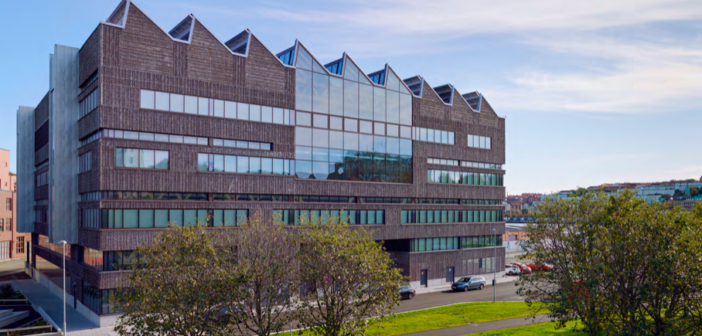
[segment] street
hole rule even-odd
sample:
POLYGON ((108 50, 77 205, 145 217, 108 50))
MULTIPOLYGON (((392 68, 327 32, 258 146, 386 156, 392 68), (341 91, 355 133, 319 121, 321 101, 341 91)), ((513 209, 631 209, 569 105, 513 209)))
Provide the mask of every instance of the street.
MULTIPOLYGON (((459 303, 472 302, 491 302, 493 299, 493 286, 488 286, 481 290, 474 290, 466 292, 460 292, 446 291, 416 295, 413 300, 402 300, 400 306, 393 310, 393 313, 398 313, 447 305, 459 303)), ((516 293, 517 287, 515 286, 515 282, 497 284, 496 301, 523 301, 516 293)))

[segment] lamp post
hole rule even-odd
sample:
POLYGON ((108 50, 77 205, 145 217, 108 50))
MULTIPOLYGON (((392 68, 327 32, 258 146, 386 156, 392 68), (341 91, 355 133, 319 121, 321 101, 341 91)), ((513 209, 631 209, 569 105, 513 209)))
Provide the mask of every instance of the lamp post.
POLYGON ((496 229, 492 227, 492 231, 494 234, 494 238, 493 242, 494 246, 494 255, 493 268, 494 272, 493 279, 493 286, 494 296, 493 301, 495 304, 496 300, 496 283, 497 285, 496 278, 496 266, 497 262, 496 253, 497 244, 496 233, 496 229))
POLYGON ((66 336, 66 246, 67 242, 64 240, 62 240, 58 243, 63 245, 63 335, 66 336))

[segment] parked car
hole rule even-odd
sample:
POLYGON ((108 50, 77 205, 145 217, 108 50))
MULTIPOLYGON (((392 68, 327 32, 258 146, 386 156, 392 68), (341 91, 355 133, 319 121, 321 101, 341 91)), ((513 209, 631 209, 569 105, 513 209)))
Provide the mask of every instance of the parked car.
POLYGON ((526 264, 514 262, 510 264, 517 266, 523 274, 531 274, 532 272, 532 271, 526 264))
POLYGON ((416 295, 416 291, 412 286, 408 285, 406 286, 401 286, 399 290, 399 292, 402 298, 405 299, 414 299, 412 298, 416 295))
POLYGON ((527 264, 527 265, 530 269, 535 271, 537 270, 541 270, 548 271, 553 269, 555 267, 551 264, 543 263, 536 263, 532 264, 527 264))
POLYGON ((521 272, 520 268, 515 265, 510 264, 506 264, 505 267, 505 273, 508 275, 517 275, 521 273, 521 272))
POLYGON ((471 289, 478 289, 482 290, 485 286, 486 282, 485 278, 481 276, 474 276, 470 277, 463 277, 453 284, 452 285, 452 291, 467 291, 471 289))

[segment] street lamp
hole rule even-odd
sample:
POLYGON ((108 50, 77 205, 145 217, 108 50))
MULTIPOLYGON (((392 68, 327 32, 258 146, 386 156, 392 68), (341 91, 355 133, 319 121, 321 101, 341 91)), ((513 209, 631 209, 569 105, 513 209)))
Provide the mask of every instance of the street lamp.
POLYGON ((67 242, 64 240, 62 240, 57 243, 64 245, 63 246, 63 335, 66 336, 66 246, 67 242))
POLYGON ((496 283, 497 285, 496 278, 496 268, 497 261, 496 252, 497 244, 496 233, 496 229, 492 227, 492 231, 494 234, 494 238, 493 242, 494 246, 494 255, 493 268, 494 272, 493 279, 493 284, 494 296, 493 301, 495 304, 496 300, 496 283))

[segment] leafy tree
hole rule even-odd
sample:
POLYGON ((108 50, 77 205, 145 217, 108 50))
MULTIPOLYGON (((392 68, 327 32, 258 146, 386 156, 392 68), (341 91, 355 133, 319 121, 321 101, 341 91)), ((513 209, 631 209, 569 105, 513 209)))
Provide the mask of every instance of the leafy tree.
POLYGON ((262 220, 258 213, 252 219, 245 222, 240 229, 234 242, 237 247, 237 269, 241 273, 235 274, 232 280, 243 279, 243 285, 246 290, 230 304, 233 317, 242 323, 235 324, 236 328, 243 334, 268 335, 272 333, 280 332, 289 321, 288 311, 292 308, 293 298, 292 294, 296 294, 299 289, 297 255, 299 243, 291 231, 284 227, 279 218, 275 218, 273 222, 262 220))
POLYGON ((588 193, 588 190, 584 188, 580 187, 576 190, 572 190, 574 191, 569 192, 568 196, 571 197, 580 197, 588 193))
POLYGON ((673 196, 675 197, 679 197, 684 195, 684 192, 680 190, 676 189, 673 196))
MULTIPOLYGON (((240 280, 231 275, 239 273, 231 261, 235 260, 233 250, 215 247, 214 239, 225 239, 199 225, 188 227, 174 227, 156 235, 152 244, 140 245, 135 252, 139 255, 139 265, 135 265, 128 276, 130 288, 119 291, 116 296, 117 306, 125 313, 119 318, 115 331, 120 335, 144 336, 149 335, 182 335, 193 336, 216 335, 230 335, 234 334, 229 322, 222 313, 229 303, 236 300, 240 295, 240 280)), ((224 246, 234 246, 225 242, 224 246)))
POLYGON ((325 225, 302 218, 302 222, 309 225, 301 234, 302 245, 299 252, 300 278, 309 290, 302 295, 300 304, 295 314, 301 326, 310 329, 314 334, 328 336, 341 336, 364 335, 369 324, 378 322, 388 315, 393 307, 399 305, 400 296, 397 290, 405 280, 398 269, 393 267, 393 262, 381 245, 373 240, 371 234, 362 228, 352 228, 337 218, 327 218, 325 225))
POLYGON ((700 193, 698 188, 694 186, 691 186, 690 189, 690 195, 693 197, 697 196, 700 193))
POLYGON ((518 293, 524 296, 528 303, 549 302, 548 312, 562 327, 569 321, 580 319, 589 333, 605 335, 698 335, 702 327, 702 245, 699 238, 702 234, 702 207, 697 207, 693 213, 682 211, 678 208, 671 211, 657 203, 647 204, 628 191, 616 196, 592 193, 578 199, 566 200, 549 198, 541 204, 526 230, 530 240, 524 242, 529 253, 526 258, 553 264, 554 270, 546 272, 536 272, 520 279, 518 293))

